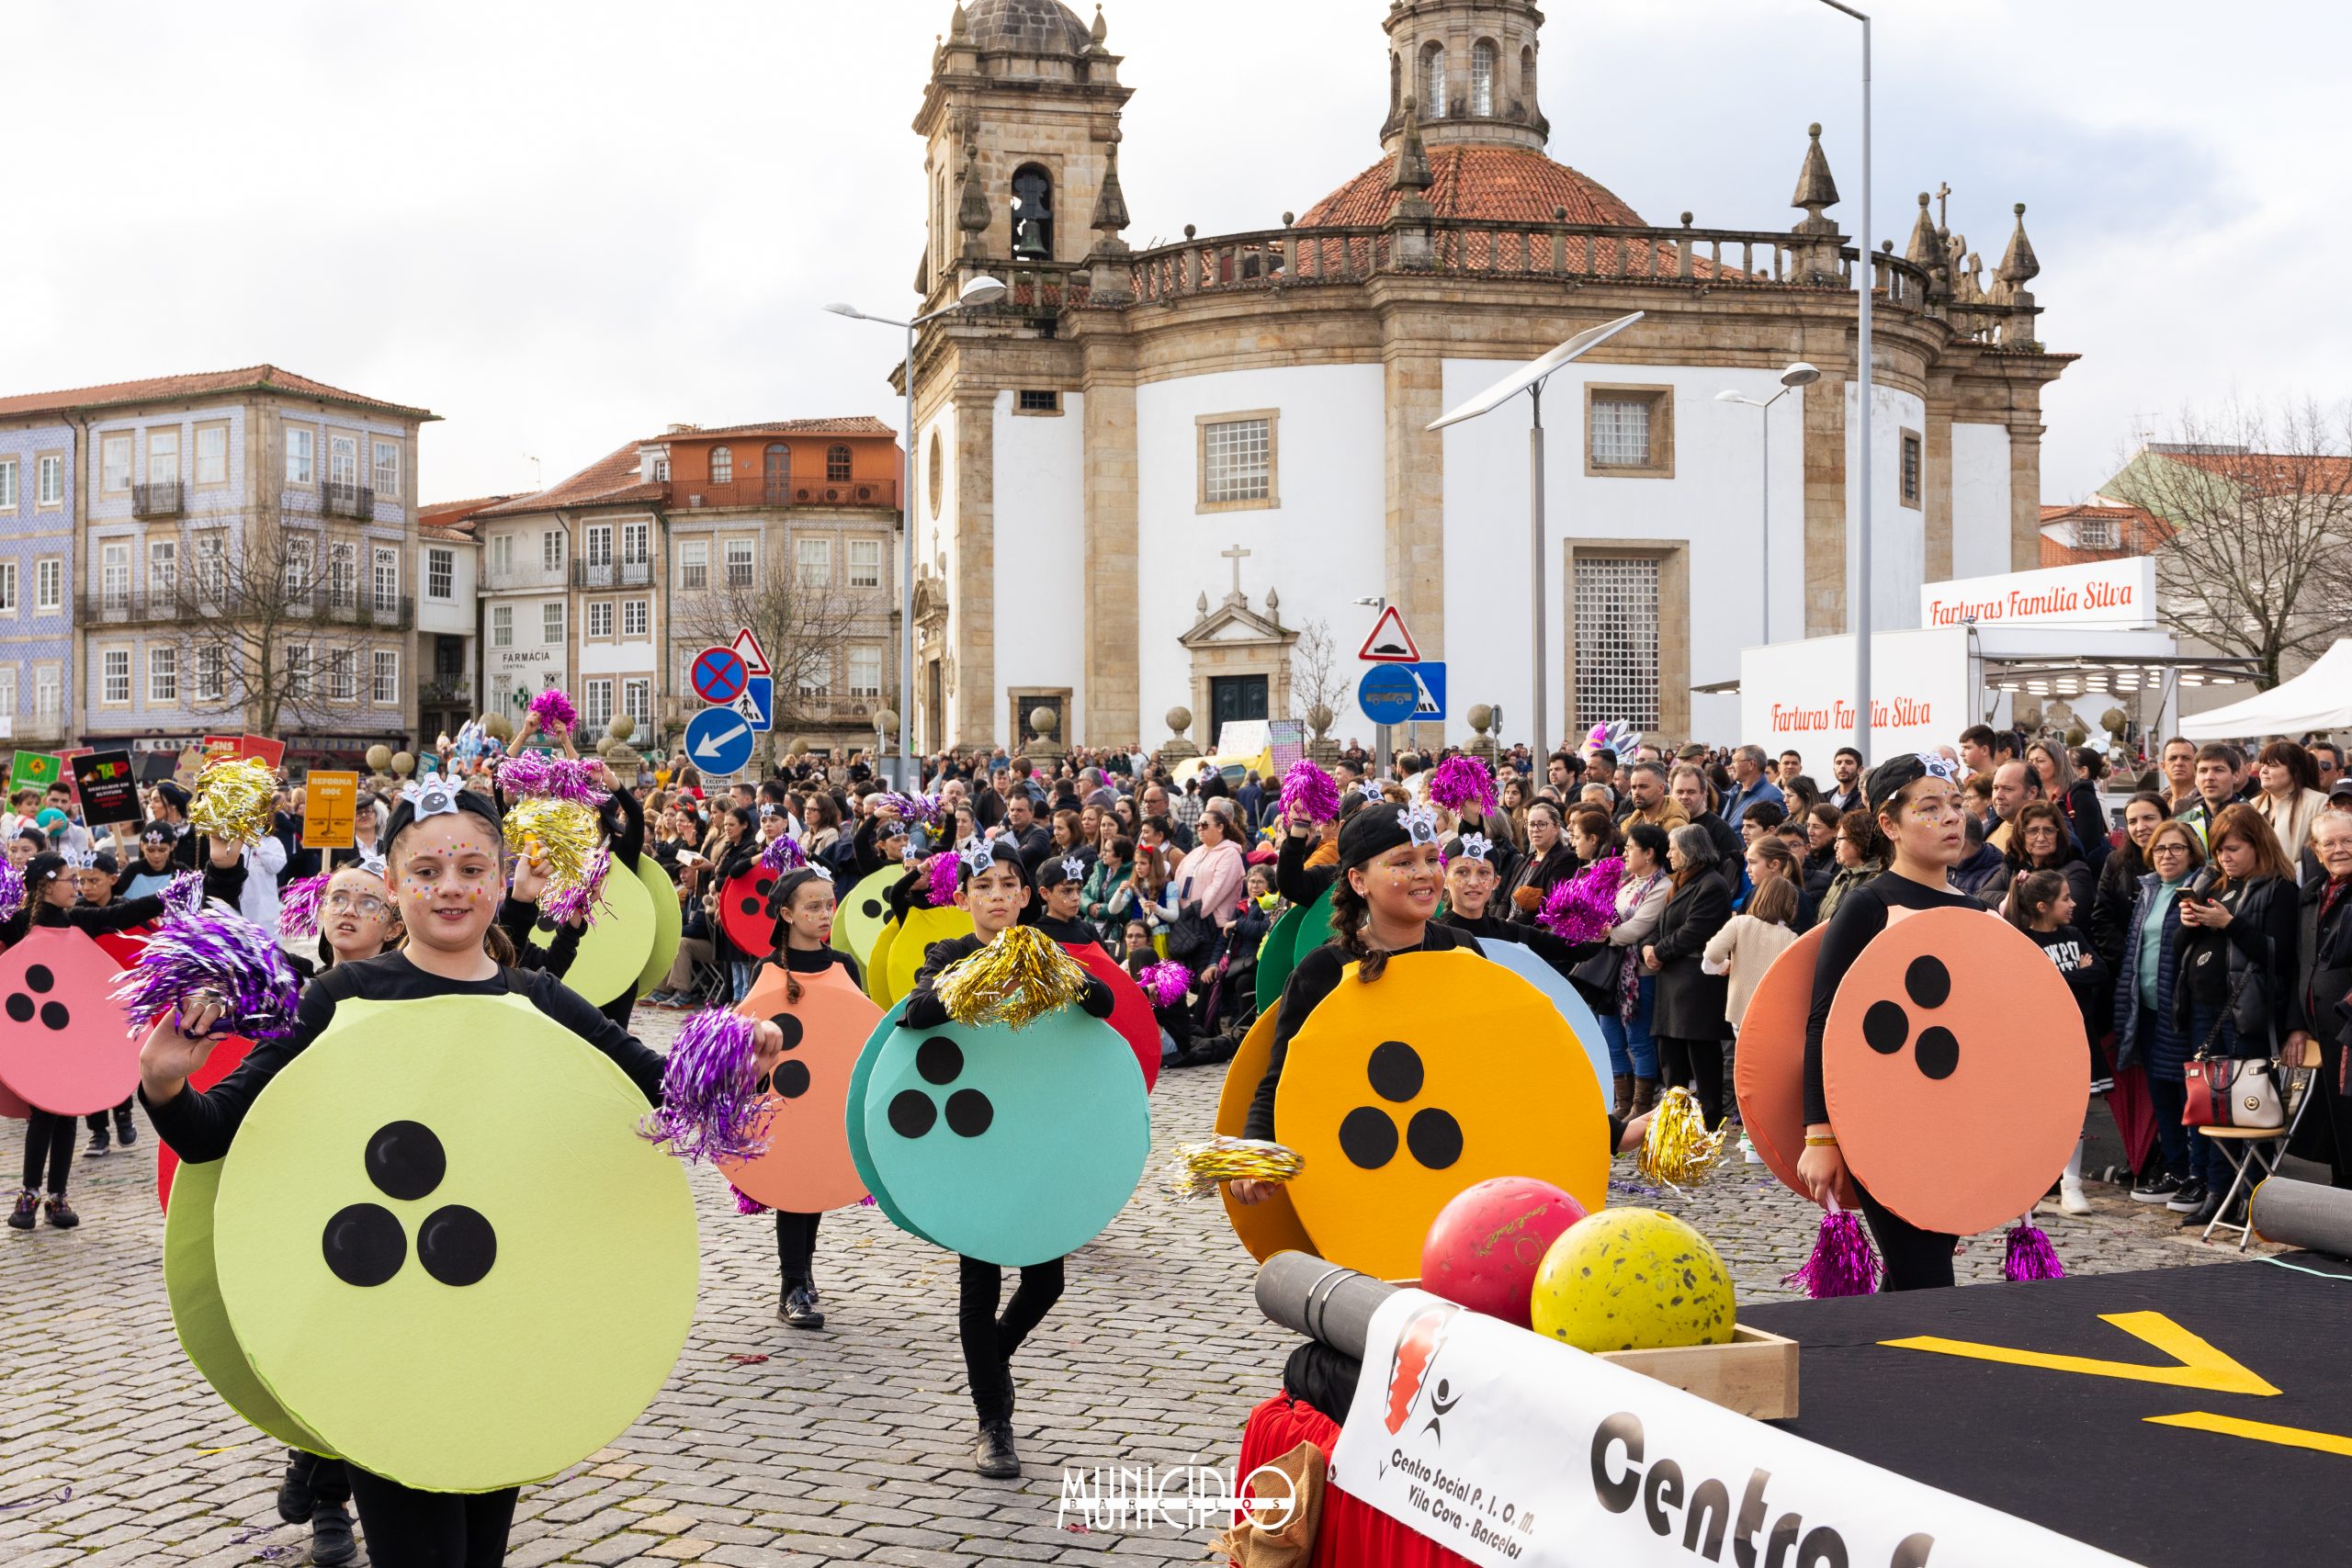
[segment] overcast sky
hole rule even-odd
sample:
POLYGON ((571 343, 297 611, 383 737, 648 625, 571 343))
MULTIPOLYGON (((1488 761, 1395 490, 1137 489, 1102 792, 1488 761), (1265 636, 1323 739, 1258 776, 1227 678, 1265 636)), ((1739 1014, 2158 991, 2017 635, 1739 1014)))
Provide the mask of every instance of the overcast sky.
MULTIPOLYGON (((427 500, 533 488, 668 423, 869 412, 899 422, 884 377, 899 352, 894 333, 819 313, 828 299, 904 312, 922 243, 922 145, 910 130, 947 0, 295 3, 9 0, 10 243, 0 253, 0 391, 35 390, 264 361, 438 414, 421 456, 427 500)), ((1906 239, 1917 191, 1950 182, 1951 222, 1994 267, 2020 199, 2040 259, 2045 342, 2084 356, 2046 397, 2043 500, 2075 500, 2101 481, 2132 434, 2227 392, 2344 399, 2352 381, 2352 316, 2335 275, 2352 250, 2341 83, 2352 21, 2341 5, 2269 0, 2225 10, 2184 0, 1881 0, 1877 30, 1875 238, 1906 239)), ((1811 0, 1552 0, 1542 81, 1555 156, 1604 183, 1653 222, 1784 229, 1808 120, 1822 120, 1849 233, 1860 220, 1859 26, 1811 0)), ((1386 86, 1381 0, 1108 0, 1108 39, 1132 88, 1121 158, 1133 243, 1272 226, 1374 160, 1386 86)))

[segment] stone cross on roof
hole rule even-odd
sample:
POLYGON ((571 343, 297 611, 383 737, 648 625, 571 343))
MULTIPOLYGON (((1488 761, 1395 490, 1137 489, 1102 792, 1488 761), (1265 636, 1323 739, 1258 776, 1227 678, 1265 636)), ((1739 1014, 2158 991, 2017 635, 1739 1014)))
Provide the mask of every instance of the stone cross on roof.
POLYGON ((1228 602, 1239 603, 1244 601, 1240 581, 1240 562, 1251 556, 1253 552, 1238 545, 1219 553, 1222 558, 1233 561, 1233 585, 1228 602))

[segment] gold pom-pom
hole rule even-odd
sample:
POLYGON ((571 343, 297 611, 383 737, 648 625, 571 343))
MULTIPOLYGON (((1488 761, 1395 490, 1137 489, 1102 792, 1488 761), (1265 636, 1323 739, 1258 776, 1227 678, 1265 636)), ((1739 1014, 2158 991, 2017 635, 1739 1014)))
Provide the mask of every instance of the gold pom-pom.
POLYGON ((1246 1179, 1282 1183, 1293 1179, 1303 1167, 1303 1157, 1288 1147, 1273 1142, 1218 1135, 1205 1143, 1178 1145, 1167 1172, 1166 1190, 1176 1198, 1195 1199, 1212 1196, 1226 1181, 1246 1179))
POLYGON ((517 852, 538 861, 549 875, 551 891, 578 887, 586 876, 598 842, 599 822, 594 809, 576 802, 542 796, 522 798, 510 807, 503 820, 503 831, 517 852))
POLYGON ((1033 927, 1015 926, 1001 933, 991 943, 949 967, 939 976, 934 992, 950 1017, 964 1024, 1001 1024, 1017 1030, 1058 1009, 1075 1003, 1086 991, 1088 973, 1057 943, 1033 927))
POLYGON ((1696 1099, 1687 1089, 1678 1086, 1666 1091, 1656 1108, 1636 1160, 1636 1168, 1645 1178, 1674 1187, 1694 1185, 1713 1170, 1721 1157, 1726 1136, 1723 1130, 1709 1131, 1696 1099))
POLYGON ((187 817, 195 829, 217 840, 249 846, 270 835, 275 824, 274 795, 277 784, 274 768, 258 758, 226 758, 209 764, 199 773, 187 817))

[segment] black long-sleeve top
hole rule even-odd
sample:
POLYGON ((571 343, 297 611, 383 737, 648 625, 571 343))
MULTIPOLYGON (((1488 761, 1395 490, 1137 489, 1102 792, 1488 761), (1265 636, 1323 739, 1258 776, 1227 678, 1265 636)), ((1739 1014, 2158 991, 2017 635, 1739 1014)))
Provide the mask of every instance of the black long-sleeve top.
POLYGON ((2110 977, 2094 942, 2073 924, 2063 924, 2051 932, 2028 931, 2028 934, 2055 966, 2067 986, 2083 1018, 2086 1039, 2095 1041, 2104 1032, 2109 1013, 2107 989, 2110 977))
MULTIPOLYGON (((2176 1016, 2185 1023, 2189 1003, 2226 1007, 2244 976, 2260 979, 2259 999, 2267 1003, 2269 1027, 2281 1043, 2290 1032, 2306 1028, 2300 987, 2300 898, 2297 885, 2282 877, 2259 877, 2237 884, 2217 897, 2234 917, 2224 929, 2180 927, 2180 980, 2176 996, 2176 1016), (2222 962, 2201 961, 2207 952, 2222 962)), ((2266 1055, 2270 1042, 2263 1039, 2240 1039, 2240 1055, 2266 1055)))
MULTIPOLYGON (((951 1021, 934 988, 937 976, 951 965, 988 946, 988 942, 975 933, 928 944, 902 1018, 908 1028, 920 1030, 942 1028, 951 1021)), ((1091 1016, 1106 1020, 1114 1009, 1114 998, 1106 983, 1090 974, 1080 1005, 1091 1016)))
MULTIPOLYGON (((501 903, 495 920, 513 944, 517 956, 516 967, 527 970, 542 970, 560 979, 565 976, 576 958, 583 934, 582 928, 567 925, 558 927, 546 949, 536 946, 531 938, 541 916, 538 902, 520 900, 510 893, 501 903)), ((624 874, 618 869, 607 874, 624 874)))
POLYGON ((642 805, 632 791, 624 786, 616 788, 599 810, 600 821, 606 837, 611 856, 623 867, 633 871, 637 859, 644 851, 646 830, 642 805))
POLYGON ((854 956, 829 946, 806 951, 794 949, 787 945, 782 948, 784 968, 796 975, 821 974, 836 966, 845 969, 851 981, 862 990, 865 983, 863 966, 854 956))
POLYGON ((1921 910, 1950 908, 1985 912, 1978 901, 1950 888, 1937 889, 1892 872, 1850 886, 1838 902, 1826 930, 1816 963, 1804 1051, 1804 1114, 1807 1124, 1829 1122, 1822 1074, 1822 1042, 1829 1011, 1838 986, 1866 944, 1887 928, 1889 908, 1921 910))
POLYGON ((1576 963, 1593 950, 1590 945, 1579 946, 1566 942, 1539 927, 1521 925, 1502 919, 1490 912, 1473 921, 1450 908, 1437 917, 1438 922, 1465 932, 1483 942, 1500 941, 1525 946, 1564 976, 1567 976, 1576 963))
MULTIPOLYGON (((0 950, 21 942, 33 927, 75 929, 91 935, 119 931, 160 919, 165 908, 159 895, 115 900, 102 906, 79 905, 60 908, 51 907, 30 894, 25 906, 0 926, 0 950)), ((203 875, 203 896, 207 901, 218 900, 236 908, 247 874, 243 858, 226 867, 206 864, 203 875)))
POLYGON ((181 1159, 198 1164, 225 1156, 253 1101, 275 1077, 323 1032, 333 1021, 339 995, 365 1000, 412 1000, 448 995, 521 995, 540 1013, 574 1033, 621 1068, 650 1103, 659 1102, 664 1060, 547 973, 503 969, 481 981, 455 981, 428 974, 399 953, 337 965, 304 987, 292 1033, 285 1039, 257 1043, 238 1067, 209 1091, 187 1088, 159 1106, 140 1090, 140 1098, 159 1134, 181 1159))
POLYGON ((1336 864, 1308 868, 1305 862, 1320 841, 1311 837, 1295 837, 1285 832, 1279 842, 1274 888, 1285 900, 1303 908, 1314 903, 1336 881, 1338 871, 1336 864))

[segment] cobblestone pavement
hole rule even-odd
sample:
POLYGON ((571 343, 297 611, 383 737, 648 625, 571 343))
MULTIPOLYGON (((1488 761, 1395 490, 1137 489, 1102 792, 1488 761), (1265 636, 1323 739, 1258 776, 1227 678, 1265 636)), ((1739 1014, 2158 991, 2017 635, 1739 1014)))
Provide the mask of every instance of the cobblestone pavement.
MULTIPOLYGON (((1229 1464, 1246 1412, 1277 1388, 1290 1337, 1261 1317, 1250 1295, 1253 1270, 1214 1203, 1177 1203, 1148 1185, 1104 1236, 1071 1259, 1069 1292, 1018 1357, 1018 1431, 1029 1475, 1019 1483, 980 1482, 968 1468, 972 1423, 955 1334, 953 1261, 864 1207, 826 1218, 818 1253, 827 1328, 800 1334, 777 1323, 772 1223, 740 1217, 716 1175, 695 1175, 705 1246, 700 1307, 690 1342, 662 1397, 610 1450, 522 1497, 509 1562, 521 1568, 549 1562, 951 1564, 1202 1558, 1209 1533, 1082 1531, 1057 1525, 1063 1466, 1229 1464)), ((187 1366, 174 1339, 161 1277, 161 1219, 153 1195, 154 1137, 145 1128, 135 1149, 75 1164, 81 1229, 0 1235, 0 1561, 24 1568, 119 1563, 294 1563, 304 1560, 307 1529, 278 1524, 272 1501, 283 1453, 229 1413, 187 1366)), ((1726 1253, 1749 1300, 1787 1295, 1779 1280, 1808 1250, 1815 1217, 1755 1166, 1735 1166, 1691 1196, 1657 1199, 1622 1182, 1616 1201, 1654 1201, 1686 1213, 1726 1253)), ((2219 1259, 2223 1252, 2182 1240, 2170 1214, 2139 1209, 2114 1194, 2086 1219, 2043 1219, 2070 1269, 2105 1272, 2219 1259)), ((1154 1099, 1155 1169, 1169 1145, 1200 1134, 1212 1112, 1222 1069, 1170 1072, 1154 1099)), ((1978 1240, 1962 1262, 1962 1281, 1998 1278, 1999 1239, 1978 1240)), ((639 1028, 664 1043, 678 1015, 639 1011, 639 1028)))

